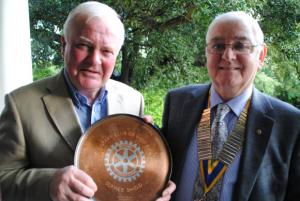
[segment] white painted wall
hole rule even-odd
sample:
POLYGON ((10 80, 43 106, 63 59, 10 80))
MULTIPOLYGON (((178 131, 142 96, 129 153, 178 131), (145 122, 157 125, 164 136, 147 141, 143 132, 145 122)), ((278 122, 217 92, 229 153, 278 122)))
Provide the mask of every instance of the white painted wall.
POLYGON ((28 0, 0 0, 0 111, 2 111, 4 104, 4 95, 9 92, 25 84, 32 82, 32 64, 31 57, 30 34, 29 13, 28 0))

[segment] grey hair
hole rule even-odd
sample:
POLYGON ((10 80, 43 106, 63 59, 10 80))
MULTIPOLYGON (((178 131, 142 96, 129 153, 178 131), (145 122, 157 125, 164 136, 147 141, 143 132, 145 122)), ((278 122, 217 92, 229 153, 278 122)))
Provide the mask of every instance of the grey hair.
POLYGON ((107 19, 111 20, 113 25, 117 26, 120 36, 120 38, 119 51, 122 46, 124 42, 125 35, 125 31, 124 26, 120 19, 120 17, 116 11, 112 8, 105 4, 95 1, 89 1, 80 4, 71 11, 68 16, 64 24, 63 30, 66 41, 68 38, 73 24, 76 20, 78 16, 84 16, 85 23, 87 23, 92 19, 95 17, 99 17, 101 19, 107 19))
POLYGON ((247 12, 239 11, 233 11, 225 13, 216 16, 209 26, 206 35, 206 43, 208 43, 209 37, 212 29, 217 22, 224 21, 244 21, 251 24, 250 25, 251 27, 257 43, 259 44, 263 44, 264 42, 264 35, 258 22, 258 21, 251 16, 246 13, 247 12))

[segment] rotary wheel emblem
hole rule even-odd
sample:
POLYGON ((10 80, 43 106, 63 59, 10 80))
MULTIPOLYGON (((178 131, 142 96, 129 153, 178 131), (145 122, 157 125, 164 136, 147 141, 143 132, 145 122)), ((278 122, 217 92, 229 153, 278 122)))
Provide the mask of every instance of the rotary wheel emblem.
POLYGON ((104 159, 104 163, 107 171, 111 177, 120 182, 130 182, 136 180, 143 172, 145 165, 145 157, 143 152, 138 145, 131 142, 126 141, 120 141, 115 143, 106 151, 104 159))

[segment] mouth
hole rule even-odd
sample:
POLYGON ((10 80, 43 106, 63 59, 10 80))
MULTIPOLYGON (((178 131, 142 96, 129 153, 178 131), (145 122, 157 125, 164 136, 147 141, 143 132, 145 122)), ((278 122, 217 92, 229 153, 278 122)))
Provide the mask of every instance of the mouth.
POLYGON ((89 77, 93 77, 98 76, 102 73, 99 71, 98 71, 90 69, 82 69, 80 70, 83 74, 84 75, 89 77))
POLYGON ((239 70, 242 68, 238 67, 224 67, 220 66, 219 69, 220 70, 225 70, 229 71, 234 70, 239 70))
POLYGON ((86 69, 81 69, 80 71, 88 73, 99 74, 100 74, 100 72, 96 70, 85 68, 86 69))

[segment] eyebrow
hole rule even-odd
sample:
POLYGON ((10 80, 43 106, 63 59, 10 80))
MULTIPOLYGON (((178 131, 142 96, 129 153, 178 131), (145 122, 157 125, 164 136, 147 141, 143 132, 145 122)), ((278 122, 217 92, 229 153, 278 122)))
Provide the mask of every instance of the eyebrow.
MULTIPOLYGON (((93 41, 88 38, 87 38, 83 36, 78 37, 81 38, 79 39, 85 42, 91 44, 89 45, 93 45, 93 41)), ((114 52, 114 47, 110 46, 110 44, 106 45, 103 45, 103 48, 108 48, 106 49, 113 50, 114 52)))
POLYGON ((80 40, 84 41, 91 44, 93 43, 91 40, 83 36, 78 37, 80 38, 80 40))

